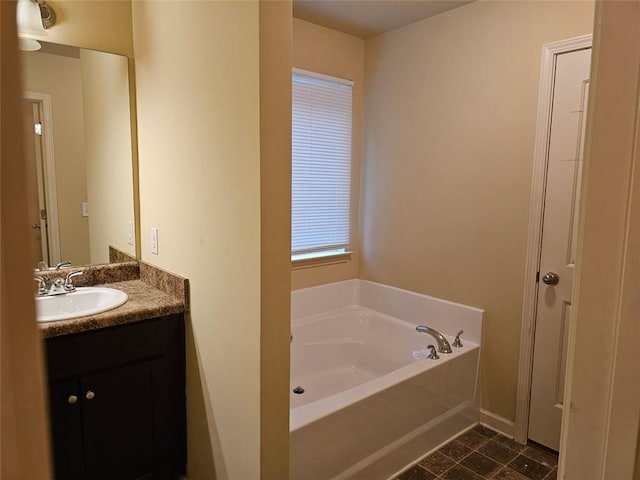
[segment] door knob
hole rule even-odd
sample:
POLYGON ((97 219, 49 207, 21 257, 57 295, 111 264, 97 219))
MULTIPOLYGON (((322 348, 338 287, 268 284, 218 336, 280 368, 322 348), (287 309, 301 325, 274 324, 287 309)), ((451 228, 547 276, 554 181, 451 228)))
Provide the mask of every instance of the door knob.
POLYGON ((32 224, 32 228, 35 229, 41 229, 41 224, 32 224))
POLYGON ((70 395, 68 398, 68 403, 70 404, 74 404, 76 403, 78 399, 76 395, 70 395))
POLYGON ((543 282, 547 285, 552 285, 550 286, 557 285, 559 282, 559 275, 553 272, 547 272, 543 277, 543 282))
POLYGON ((85 399, 91 400, 95 397, 95 393, 93 391, 89 390, 88 392, 87 390, 85 397, 87 398, 85 399))

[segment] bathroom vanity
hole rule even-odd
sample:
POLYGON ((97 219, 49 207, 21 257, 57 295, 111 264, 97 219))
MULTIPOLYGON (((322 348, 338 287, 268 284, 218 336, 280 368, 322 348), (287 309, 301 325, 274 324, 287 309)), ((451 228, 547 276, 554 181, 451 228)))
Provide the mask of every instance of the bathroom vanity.
MULTIPOLYGON (((185 472, 186 457, 184 312, 187 306, 185 296, 188 283, 183 279, 163 279, 153 272, 148 283, 138 278, 109 283, 110 287, 123 289, 129 296, 128 302, 113 310, 92 316, 39 324, 44 336, 48 376, 54 466, 56 479, 176 479, 185 472), (181 281, 184 289, 179 295, 171 295, 158 289, 181 281)), ((141 270, 150 267, 140 264, 141 270)))

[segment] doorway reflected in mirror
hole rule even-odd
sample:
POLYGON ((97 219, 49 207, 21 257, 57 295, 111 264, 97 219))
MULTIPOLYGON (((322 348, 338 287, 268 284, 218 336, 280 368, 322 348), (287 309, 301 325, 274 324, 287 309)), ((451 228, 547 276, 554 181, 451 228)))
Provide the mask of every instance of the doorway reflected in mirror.
POLYGON ((129 91, 128 60, 125 56, 42 42, 42 49, 36 52, 22 52, 25 140, 30 166, 31 217, 29 222, 33 230, 33 254, 37 261, 52 266, 67 260, 74 265, 109 263, 109 246, 113 246, 128 255, 135 257, 135 226, 133 163, 129 91))

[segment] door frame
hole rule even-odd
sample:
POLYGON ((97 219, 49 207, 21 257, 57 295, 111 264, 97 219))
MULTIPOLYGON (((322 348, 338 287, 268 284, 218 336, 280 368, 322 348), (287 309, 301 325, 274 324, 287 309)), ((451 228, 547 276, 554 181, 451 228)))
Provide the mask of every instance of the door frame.
POLYGON ((45 196, 47 207, 47 231, 49 251, 49 266, 54 265, 61 261, 57 198, 56 172, 55 165, 53 124, 52 104, 51 95, 46 93, 27 91, 23 91, 23 99, 38 102, 41 106, 44 127, 42 137, 43 172, 44 176, 45 196))
POLYGON ((589 34, 543 45, 542 55, 535 142, 533 162, 532 184, 525 272, 520 346, 516 400, 516 413, 514 429, 514 440, 521 443, 527 443, 528 433, 531 383, 533 366, 533 354, 538 288, 539 284, 537 280, 541 252, 542 228, 546 183, 554 81, 555 75, 556 55, 584 49, 592 46, 592 34, 589 34))

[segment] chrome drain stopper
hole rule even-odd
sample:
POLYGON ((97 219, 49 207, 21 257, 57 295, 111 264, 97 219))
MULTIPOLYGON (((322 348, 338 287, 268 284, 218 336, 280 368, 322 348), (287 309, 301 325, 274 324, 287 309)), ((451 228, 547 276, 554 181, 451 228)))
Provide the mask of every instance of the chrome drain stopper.
POLYGON ((306 391, 301 386, 297 386, 297 387, 293 389, 293 393, 298 394, 302 394, 306 391))

